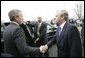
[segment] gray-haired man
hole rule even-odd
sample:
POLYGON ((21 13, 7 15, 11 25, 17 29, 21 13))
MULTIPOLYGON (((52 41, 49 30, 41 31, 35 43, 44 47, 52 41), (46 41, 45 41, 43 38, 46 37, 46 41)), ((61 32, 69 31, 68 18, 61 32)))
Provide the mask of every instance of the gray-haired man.
POLYGON ((6 28, 3 34, 4 36, 3 35, 4 41, 4 47, 5 51, 4 49, 5 53, 11 54, 15 56, 21 57, 25 56, 29 56, 30 52, 32 54, 33 53, 34 54, 38 53, 37 54, 41 52, 42 53, 46 53, 42 51, 42 46, 38 48, 39 47, 35 47, 27 46, 25 36, 23 29, 18 25, 21 24, 25 21, 23 21, 24 19, 22 14, 20 10, 14 9, 10 11, 8 15, 9 15, 9 18, 11 22, 6 28))

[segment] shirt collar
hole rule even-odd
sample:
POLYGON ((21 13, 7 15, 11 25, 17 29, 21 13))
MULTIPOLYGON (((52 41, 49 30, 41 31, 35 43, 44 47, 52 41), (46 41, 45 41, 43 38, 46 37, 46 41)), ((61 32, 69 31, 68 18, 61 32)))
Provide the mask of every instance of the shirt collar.
POLYGON ((16 22, 12 21, 10 22, 13 23, 19 26, 20 25, 16 22))
POLYGON ((60 25, 61 29, 62 30, 66 22, 67 21, 64 22, 60 25))
POLYGON ((42 24, 42 21, 41 23, 37 22, 39 23, 37 24, 42 24))

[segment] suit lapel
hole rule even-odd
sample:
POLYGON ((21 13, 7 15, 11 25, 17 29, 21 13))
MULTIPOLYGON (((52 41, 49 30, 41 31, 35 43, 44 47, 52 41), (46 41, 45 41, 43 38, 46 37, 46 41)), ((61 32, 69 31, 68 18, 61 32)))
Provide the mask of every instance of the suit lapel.
POLYGON ((60 43, 62 39, 65 39, 63 37, 65 33, 68 23, 66 22, 63 28, 59 37, 58 45, 60 43))

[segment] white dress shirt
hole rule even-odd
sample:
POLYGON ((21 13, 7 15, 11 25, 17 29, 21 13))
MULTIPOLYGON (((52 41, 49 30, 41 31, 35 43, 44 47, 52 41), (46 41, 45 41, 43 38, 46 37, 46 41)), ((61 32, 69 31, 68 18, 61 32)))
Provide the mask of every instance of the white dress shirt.
POLYGON ((66 22, 67 21, 63 22, 60 26, 61 28, 61 32, 63 28, 66 22))

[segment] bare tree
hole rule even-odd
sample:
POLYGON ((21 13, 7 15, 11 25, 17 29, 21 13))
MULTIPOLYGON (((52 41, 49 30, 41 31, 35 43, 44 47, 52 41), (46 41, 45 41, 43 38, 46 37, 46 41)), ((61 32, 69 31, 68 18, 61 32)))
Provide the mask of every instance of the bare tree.
POLYGON ((78 19, 82 18, 83 17, 84 7, 84 2, 80 2, 78 1, 75 5, 74 11, 78 19))

